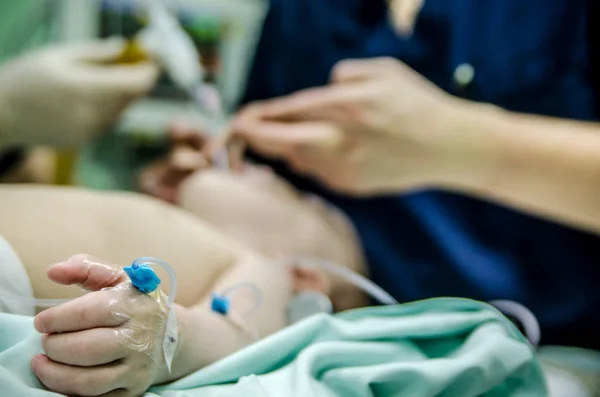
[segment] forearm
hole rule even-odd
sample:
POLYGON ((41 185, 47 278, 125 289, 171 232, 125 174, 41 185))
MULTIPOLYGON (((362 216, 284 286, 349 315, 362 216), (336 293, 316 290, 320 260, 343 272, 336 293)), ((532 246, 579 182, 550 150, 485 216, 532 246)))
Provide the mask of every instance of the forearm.
MULTIPOLYGON (((180 343, 173 366, 173 371, 170 375, 165 371, 158 377, 156 384, 176 379, 209 365, 243 348, 253 342, 252 335, 239 327, 228 318, 214 312, 210 308, 210 296, 194 308, 177 308, 180 330, 180 343)), ((229 287, 242 283, 250 283, 259 288, 262 294, 260 307, 244 318, 244 323, 262 338, 286 327, 286 309, 292 295, 291 288, 291 275, 285 267, 271 263, 255 256, 248 256, 243 258, 218 280, 213 287, 214 292, 220 292, 229 287)), ((232 310, 237 313, 243 313, 256 303, 256 297, 247 290, 239 290, 232 302, 232 310)))
MULTIPOLYGON (((222 235, 200 220, 177 208, 141 195, 90 191, 85 189, 32 186, 0 185, 0 232, 18 253, 28 272, 36 298, 63 298, 79 296, 82 292, 77 288, 59 287, 46 277, 46 268, 52 263, 65 260, 75 253, 87 252, 111 263, 126 265, 138 256, 156 256, 172 264, 179 277, 178 303, 188 306, 195 304, 209 288, 246 250, 234 241, 222 235)), ((166 291, 169 287, 169 281, 165 273, 159 270, 166 291)))
POLYGON ((449 182, 451 189, 494 201, 532 214, 594 232, 600 232, 600 207, 597 202, 600 195, 600 125, 596 124, 518 114, 485 105, 466 105, 464 116, 457 118, 452 125, 456 133, 466 136, 466 141, 479 153, 467 152, 464 156, 472 158, 473 162, 463 159, 458 160, 470 166, 459 171, 449 182))

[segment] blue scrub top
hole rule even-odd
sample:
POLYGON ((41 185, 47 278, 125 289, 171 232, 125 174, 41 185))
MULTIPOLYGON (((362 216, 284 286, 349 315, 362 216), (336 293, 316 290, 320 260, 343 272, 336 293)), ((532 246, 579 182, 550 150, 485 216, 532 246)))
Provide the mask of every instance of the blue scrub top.
MULTIPOLYGON (((593 66, 588 0, 426 0, 413 37, 399 38, 388 23, 387 8, 383 0, 272 0, 271 10, 266 21, 245 100, 250 101, 291 93, 297 90, 326 83, 332 66, 341 59, 364 57, 393 56, 407 63, 446 91, 472 99, 496 104, 510 110, 586 120, 597 120, 595 81, 590 73, 593 66), (470 64, 475 70, 475 78, 468 87, 459 89, 452 77, 460 64, 470 64)), ((438 191, 428 191, 402 196, 367 199, 354 199, 334 195, 305 180, 291 175, 280 165, 277 169, 302 188, 322 194, 347 213, 360 234, 374 280, 402 302, 438 296, 460 296, 480 300, 509 299, 521 302, 533 310, 543 327, 543 343, 600 348, 600 239, 596 236, 545 221, 483 201, 438 191)))

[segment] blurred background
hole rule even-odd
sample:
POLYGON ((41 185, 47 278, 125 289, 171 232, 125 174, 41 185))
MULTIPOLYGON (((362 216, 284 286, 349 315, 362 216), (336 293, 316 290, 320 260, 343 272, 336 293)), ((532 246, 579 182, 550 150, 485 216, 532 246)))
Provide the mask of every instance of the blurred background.
MULTIPOLYGON (((41 176, 58 185, 75 184, 97 189, 135 190, 135 179, 140 169, 166 151, 166 126, 175 119, 186 123, 203 125, 202 115, 196 112, 184 93, 164 73, 149 96, 135 104, 127 111, 113 131, 80 151, 56 153, 46 149, 39 149, 31 162, 52 163, 52 172, 41 176)), ((132 39, 145 25, 143 9, 140 0, 22 0, 0 2, 0 13, 6 23, 0 24, 0 63, 34 49, 53 43, 77 42, 95 38, 118 36, 132 39)), ((264 0, 172 0, 169 4, 201 54, 207 80, 217 84, 227 108, 235 107, 244 87, 267 7, 264 0)))

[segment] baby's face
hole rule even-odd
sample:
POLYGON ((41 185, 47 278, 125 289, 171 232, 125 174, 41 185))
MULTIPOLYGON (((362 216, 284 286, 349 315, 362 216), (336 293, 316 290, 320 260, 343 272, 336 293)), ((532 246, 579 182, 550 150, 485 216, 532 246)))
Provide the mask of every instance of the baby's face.
MULTIPOLYGON (((359 272, 364 272, 362 253, 352 225, 340 211, 317 198, 299 193, 294 187, 278 176, 268 168, 244 163, 240 171, 232 172, 212 169, 202 150, 208 143, 196 129, 174 124, 169 132, 172 143, 171 152, 168 157, 157 162, 144 171, 140 178, 140 186, 143 192, 178 205, 209 223, 226 234, 265 256, 276 259, 286 259, 302 257, 316 257, 339 263, 359 272)), ((361 294, 334 277, 325 284, 331 286, 331 298, 339 309, 355 307, 364 303, 361 294)))
POLYGON ((298 193, 292 186, 269 170, 268 168, 246 165, 240 173, 233 173, 210 169, 199 171, 185 180, 179 189, 177 203, 184 208, 190 211, 263 253, 273 257, 291 257, 301 255, 305 256, 326 254, 342 262, 346 262, 351 259, 344 252, 348 252, 357 243, 353 239, 351 226, 338 211, 321 200, 309 198, 298 193))

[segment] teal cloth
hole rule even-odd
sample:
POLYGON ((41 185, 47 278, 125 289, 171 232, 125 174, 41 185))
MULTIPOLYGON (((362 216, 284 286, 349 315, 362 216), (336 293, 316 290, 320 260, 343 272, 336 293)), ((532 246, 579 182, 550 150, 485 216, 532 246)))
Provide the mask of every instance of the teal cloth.
MULTIPOLYGON (((369 308, 341 313, 334 316, 318 315, 286 329, 208 367, 169 385, 152 389, 146 396, 181 397, 302 397, 323 396, 366 397, 370 396, 459 397, 479 396, 494 397, 538 397, 547 395, 543 374, 533 349, 513 325, 496 310, 485 304, 461 299, 436 299, 395 306, 369 308)), ((33 329, 31 318, 0 314, 0 381, 3 396, 55 396, 42 389, 29 367, 30 358, 41 351, 40 339, 33 329)))

